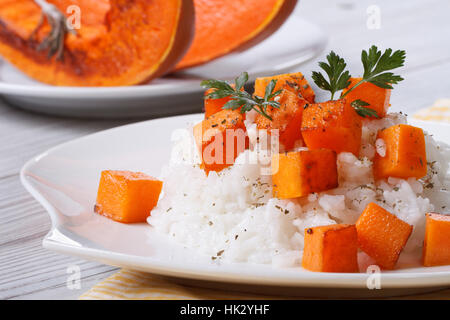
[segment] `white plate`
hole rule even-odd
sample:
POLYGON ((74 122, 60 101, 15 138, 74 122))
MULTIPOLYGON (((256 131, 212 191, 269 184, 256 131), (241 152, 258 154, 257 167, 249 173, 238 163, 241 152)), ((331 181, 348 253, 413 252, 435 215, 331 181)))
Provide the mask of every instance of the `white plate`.
POLYGON ((202 89, 199 84, 201 80, 206 78, 233 79, 243 71, 248 71, 252 80, 261 75, 269 75, 289 71, 319 54, 326 46, 327 38, 320 28, 304 20, 293 14, 280 29, 269 38, 256 46, 244 52, 231 54, 207 64, 152 81, 151 83, 137 86, 92 88, 86 87, 59 87, 42 84, 29 78, 12 66, 5 62, 0 63, 0 91, 10 103, 19 107, 45 113, 69 116, 109 118, 167 115, 201 111, 202 89))
MULTIPOLYGON (((104 263, 178 278, 220 282, 247 289, 262 285, 264 290, 273 294, 275 287, 281 288, 281 293, 331 296, 331 290, 320 291, 320 288, 339 288, 337 295, 363 296, 370 295, 388 295, 409 292, 414 288, 425 290, 450 285, 450 266, 426 268, 421 267, 417 259, 411 264, 408 257, 400 264, 404 269, 381 273, 382 290, 366 290, 368 275, 363 273, 357 274, 318 273, 308 272, 300 268, 285 268, 277 269, 267 265, 215 263, 208 257, 203 256, 176 243, 168 237, 157 233, 147 224, 122 224, 110 220, 93 212, 100 172, 105 169, 123 169, 141 171, 157 176, 170 155, 171 133, 178 128, 185 128, 187 123, 200 119, 202 115, 188 115, 147 121, 112 129, 87 136, 58 146, 30 160, 21 171, 22 182, 26 188, 47 210, 52 220, 52 228, 43 241, 44 247, 64 253, 98 261, 104 263), (303 288, 309 288, 305 294, 303 288)), ((450 125, 418 121, 417 125, 434 134, 437 140, 450 141, 450 125)))

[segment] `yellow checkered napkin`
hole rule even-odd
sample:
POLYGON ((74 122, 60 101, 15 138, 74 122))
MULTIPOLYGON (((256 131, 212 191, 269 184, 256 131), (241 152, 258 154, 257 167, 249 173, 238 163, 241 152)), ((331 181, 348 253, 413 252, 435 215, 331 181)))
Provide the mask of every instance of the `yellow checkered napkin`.
MULTIPOLYGON (((194 287, 179 285, 169 280, 161 278, 145 273, 123 269, 101 282, 78 298, 82 300, 227 300, 231 299, 240 300, 251 299, 249 300, 276 299, 303 299, 300 297, 286 297, 276 296, 256 295, 194 287)), ((450 289, 434 292, 426 294, 393 298, 396 299, 433 299, 450 300, 450 289)))
POLYGON ((264 296, 201 288, 185 286, 177 284, 169 280, 141 272, 122 269, 105 280, 93 287, 79 298, 83 300, 99 300, 114 299, 137 300, 176 300, 180 299, 187 300, 199 299, 203 300, 210 299, 222 300, 233 299, 279 299, 279 297, 269 296, 264 296))
POLYGON ((450 99, 438 99, 432 106, 428 108, 423 109, 414 114, 413 118, 420 120, 431 121, 439 121, 450 122, 450 99))
MULTIPOLYGON (((169 280, 150 275, 145 273, 127 270, 122 270, 96 285, 80 297, 80 299, 131 299, 154 300, 185 299, 273 299, 278 297, 244 294, 208 289, 197 288, 180 285, 174 283, 169 280)), ((412 116, 413 118, 421 120, 450 122, 450 99, 441 99, 436 101, 434 105, 428 108, 421 110, 412 116)), ((450 300, 450 289, 429 294, 406 297, 409 299, 446 299, 450 300)))

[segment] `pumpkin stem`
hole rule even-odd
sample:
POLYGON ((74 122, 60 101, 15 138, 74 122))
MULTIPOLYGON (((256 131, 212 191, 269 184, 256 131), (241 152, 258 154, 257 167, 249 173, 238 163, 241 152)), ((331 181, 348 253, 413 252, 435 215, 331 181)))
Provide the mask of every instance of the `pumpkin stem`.
POLYGON ((37 51, 46 50, 48 53, 48 60, 55 56, 57 60, 63 60, 64 46, 64 41, 68 32, 76 34, 75 30, 68 25, 66 18, 62 12, 52 4, 49 3, 45 0, 34 0, 35 3, 41 8, 42 12, 40 21, 32 33, 30 38, 34 38, 46 19, 51 28, 50 32, 48 34, 38 46, 37 51))

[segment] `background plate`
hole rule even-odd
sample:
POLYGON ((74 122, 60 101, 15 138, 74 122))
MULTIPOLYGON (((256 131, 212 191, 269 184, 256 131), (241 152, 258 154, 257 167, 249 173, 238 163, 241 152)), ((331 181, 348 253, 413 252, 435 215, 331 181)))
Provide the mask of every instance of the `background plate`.
POLYGON ((9 103, 22 108, 40 112, 65 116, 107 118, 130 118, 144 116, 152 116, 171 115, 196 111, 201 111, 203 90, 199 85, 200 81, 205 78, 232 79, 244 71, 248 71, 252 80, 261 75, 271 75, 289 71, 306 61, 318 55, 326 46, 327 38, 323 32, 316 26, 300 18, 293 13, 283 26, 269 38, 247 51, 234 53, 204 65, 158 79, 144 85, 121 87, 60 87, 47 85, 34 81, 6 62, 0 63, 0 92, 9 103), (302 36, 298 36, 300 29, 302 36))
MULTIPOLYGON (((242 289, 257 288, 269 293, 304 294, 318 296, 333 296, 332 291, 321 288, 334 288, 338 296, 364 296, 401 294, 433 289, 450 285, 450 266, 421 268, 417 257, 402 256, 399 267, 404 269, 381 273, 382 290, 366 290, 367 273, 356 274, 316 273, 305 271, 301 268, 273 268, 267 265, 232 263, 213 263, 209 257, 201 255, 174 242, 169 237, 157 233, 147 224, 121 224, 93 213, 93 209, 100 173, 103 169, 123 169, 141 171, 157 176, 170 155, 172 131, 179 128, 185 128, 188 123, 201 119, 202 115, 189 115, 147 121, 120 127, 97 133, 60 145, 30 160, 21 171, 22 182, 28 191, 44 206, 51 216, 52 228, 43 241, 44 247, 64 253, 98 261, 107 264, 134 269, 196 282, 201 285, 220 284, 242 289)), ((450 126, 444 124, 414 121, 414 123, 433 134, 438 141, 450 141, 450 126)))

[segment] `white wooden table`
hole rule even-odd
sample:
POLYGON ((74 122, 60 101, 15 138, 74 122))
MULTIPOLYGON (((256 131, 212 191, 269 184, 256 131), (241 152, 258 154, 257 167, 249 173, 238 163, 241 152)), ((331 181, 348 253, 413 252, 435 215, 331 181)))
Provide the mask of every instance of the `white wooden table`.
MULTIPOLYGON (((74 299, 94 284, 115 271, 114 267, 53 253, 42 248, 41 241, 50 228, 50 220, 44 209, 25 191, 19 180, 19 170, 28 159, 55 145, 90 133, 131 122, 131 120, 104 121, 98 120, 83 120, 51 117, 27 112, 11 107, 0 100, 0 299, 74 299), (78 265, 81 269, 81 290, 70 290, 66 287, 67 267, 72 265, 78 265)), ((332 49, 346 58, 353 75, 359 75, 363 69, 360 60, 360 50, 374 44, 384 48, 407 49, 407 63, 402 73, 406 79, 393 92, 391 100, 394 110, 405 110, 409 113, 431 104, 435 99, 450 96, 450 0, 411 0, 407 1, 377 0, 347 0, 331 1, 305 0, 300 3, 296 13, 322 26, 331 36, 327 51, 332 49), (366 22, 373 16, 368 12, 380 11, 380 28, 369 29, 366 22)), ((299 68, 309 78, 312 70, 317 69, 317 59, 299 68)), ((301 29, 293 36, 292 40, 304 36, 301 29)), ((329 98, 323 95, 318 98, 329 98)))

